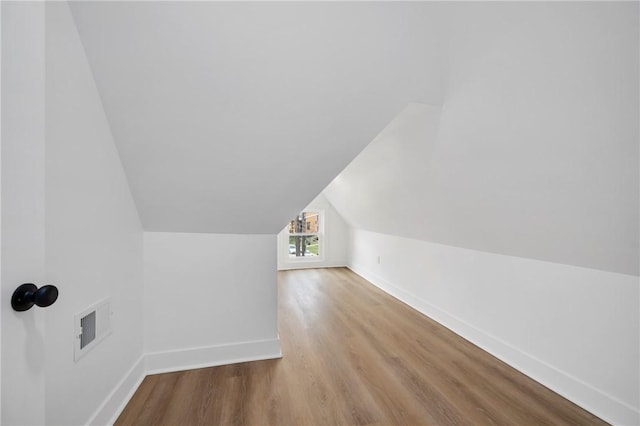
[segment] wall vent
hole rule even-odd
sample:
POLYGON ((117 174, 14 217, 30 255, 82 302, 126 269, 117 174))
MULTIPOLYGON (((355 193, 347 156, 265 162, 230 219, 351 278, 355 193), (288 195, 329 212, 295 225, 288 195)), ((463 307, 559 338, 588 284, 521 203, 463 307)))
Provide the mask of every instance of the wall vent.
POLYGON ((80 319, 81 332, 80 337, 80 349, 84 349, 88 344, 95 340, 96 334, 96 311, 92 311, 91 313, 85 316, 80 319))
POLYGON ((105 299, 95 304, 81 312, 75 315, 75 329, 74 356, 75 361, 77 361, 105 338, 112 333, 111 319, 112 313, 110 299, 105 299))

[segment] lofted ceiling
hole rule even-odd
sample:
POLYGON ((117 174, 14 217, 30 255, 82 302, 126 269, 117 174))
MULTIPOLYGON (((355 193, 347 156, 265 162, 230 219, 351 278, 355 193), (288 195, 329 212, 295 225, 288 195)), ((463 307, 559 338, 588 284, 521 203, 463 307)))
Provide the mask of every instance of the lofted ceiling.
POLYGON ((326 187, 323 193, 351 226, 380 233, 418 239, 431 240, 450 229, 446 222, 447 214, 440 211, 448 205, 434 192, 434 184, 440 176, 434 176, 433 157, 443 148, 438 146, 438 134, 442 107, 420 104, 410 104, 326 187))
POLYGON ((145 229, 153 231, 232 233, 277 233, 292 215, 311 201, 409 102, 440 103, 440 69, 434 3, 329 3, 125 2, 78 2, 69 3, 145 229))
POLYGON ((443 103, 435 105, 410 104, 325 190, 325 195, 352 227, 382 233, 472 249, 634 275, 640 274, 639 104, 639 65, 638 3, 571 2, 559 3, 495 2, 451 3, 448 12, 446 49, 443 54, 443 103))

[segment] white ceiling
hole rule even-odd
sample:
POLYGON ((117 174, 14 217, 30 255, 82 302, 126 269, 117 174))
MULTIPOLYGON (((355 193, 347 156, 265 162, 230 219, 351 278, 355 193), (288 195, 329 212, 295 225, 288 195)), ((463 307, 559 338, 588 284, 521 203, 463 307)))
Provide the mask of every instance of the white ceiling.
POLYGON ((435 232, 448 230, 448 225, 435 215, 446 205, 441 198, 436 197, 432 188, 435 180, 432 172, 434 152, 438 152, 437 139, 441 116, 441 107, 419 104, 410 104, 326 187, 323 193, 351 226, 385 234, 410 238, 432 240, 435 232))
POLYGON ((448 35, 443 60, 443 102, 440 106, 410 105, 325 189, 325 195, 352 226, 377 232, 467 248, 635 275, 640 273, 640 236, 639 121, 640 117, 638 3, 572 2, 547 3, 527 2, 451 2, 445 31, 448 35))
POLYGON ((440 102, 441 92, 435 5, 422 3, 310 3, 128 2, 71 2, 71 7, 145 229, 155 231, 236 233, 277 233, 291 216, 313 199, 409 102, 440 102))

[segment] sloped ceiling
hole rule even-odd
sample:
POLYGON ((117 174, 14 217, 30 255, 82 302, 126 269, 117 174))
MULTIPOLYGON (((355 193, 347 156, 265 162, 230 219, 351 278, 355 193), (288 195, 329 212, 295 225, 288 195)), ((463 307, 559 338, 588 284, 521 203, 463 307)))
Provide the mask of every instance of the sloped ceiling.
POLYGON ((410 104, 323 190, 324 194, 352 227, 403 237, 428 240, 438 236, 439 231, 447 232, 442 226, 444 222, 435 217, 446 205, 430 202, 434 199, 433 188, 433 153, 436 148, 438 127, 440 123, 441 107, 419 104, 410 104))
POLYGON ((571 2, 563 3, 508 2, 448 3, 447 46, 443 58, 443 101, 441 106, 409 105, 326 189, 324 194, 353 227, 454 246, 634 275, 640 274, 639 224, 640 188, 639 173, 640 119, 638 3, 571 2))
POLYGON ((98 2, 71 2, 71 7, 145 230, 159 231, 230 233, 277 233, 291 216, 316 196, 409 102, 439 102, 441 85, 436 33, 435 5, 402 3, 357 3, 98 2))
POLYGON ((277 233, 292 215, 304 207, 396 116, 396 120, 348 170, 327 188, 327 197, 353 226, 456 246, 636 275, 640 272, 639 248, 638 3, 572 2, 419 2, 71 2, 71 7, 145 230, 233 233, 277 233))

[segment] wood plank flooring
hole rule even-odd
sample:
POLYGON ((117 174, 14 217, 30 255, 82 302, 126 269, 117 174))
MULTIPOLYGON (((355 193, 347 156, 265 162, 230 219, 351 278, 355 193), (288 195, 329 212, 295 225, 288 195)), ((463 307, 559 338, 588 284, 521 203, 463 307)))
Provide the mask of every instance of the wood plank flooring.
POLYGON ((595 425, 606 423, 520 373, 438 324, 381 291, 346 268, 279 272, 279 329, 283 353, 283 359, 254 362, 149 376, 145 379, 117 421, 117 425, 468 425, 595 425))

